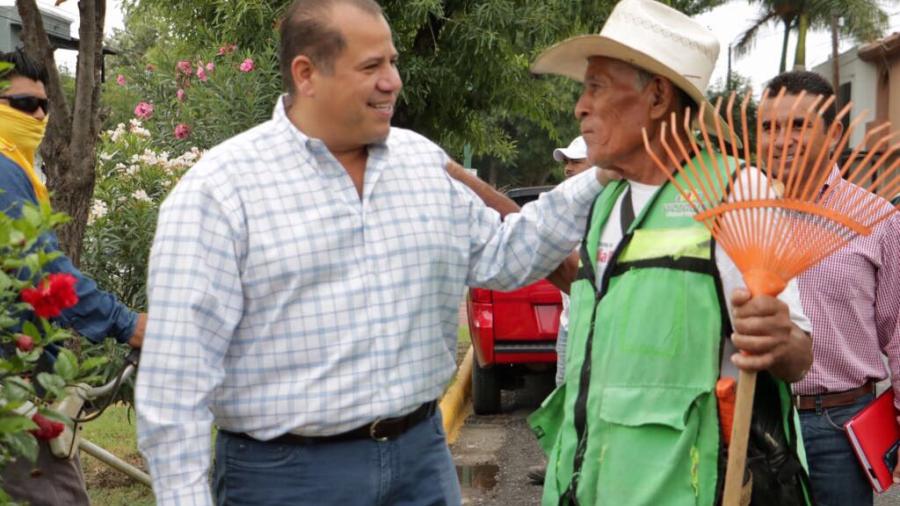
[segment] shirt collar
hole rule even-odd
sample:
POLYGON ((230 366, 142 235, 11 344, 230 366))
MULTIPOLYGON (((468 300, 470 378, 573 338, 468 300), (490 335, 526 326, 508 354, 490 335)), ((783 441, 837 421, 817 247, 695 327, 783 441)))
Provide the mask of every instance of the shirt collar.
POLYGON ((841 179, 840 175, 840 171, 838 165, 834 165, 831 170, 823 186, 823 189, 827 189, 828 187, 833 185, 837 183, 841 179))
MULTIPOLYGON (((322 140, 308 136, 293 124, 287 114, 285 103, 290 99, 287 93, 280 95, 273 109, 272 119, 292 140, 296 140, 307 149, 314 151, 320 149, 327 149, 322 140)), ((385 141, 369 145, 369 152, 370 156, 374 154, 382 154, 386 151, 387 145, 387 139, 385 141)))

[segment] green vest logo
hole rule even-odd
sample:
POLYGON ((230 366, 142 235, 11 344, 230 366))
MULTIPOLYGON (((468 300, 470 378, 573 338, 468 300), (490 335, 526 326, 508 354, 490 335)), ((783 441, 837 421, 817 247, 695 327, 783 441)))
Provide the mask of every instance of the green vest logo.
POLYGON ((682 195, 677 194, 672 202, 663 203, 663 209, 664 213, 667 218, 677 218, 690 217, 694 215, 695 211, 691 204, 682 195))

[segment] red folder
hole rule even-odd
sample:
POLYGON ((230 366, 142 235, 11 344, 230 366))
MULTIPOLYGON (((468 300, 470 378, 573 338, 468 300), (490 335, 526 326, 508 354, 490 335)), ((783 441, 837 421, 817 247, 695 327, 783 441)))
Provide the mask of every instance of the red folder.
POLYGON ((892 477, 893 467, 897 461, 897 452, 900 445, 900 429, 897 422, 897 413, 894 407, 894 396, 890 387, 844 425, 851 444, 874 490, 879 493, 886 491, 893 483, 892 477))

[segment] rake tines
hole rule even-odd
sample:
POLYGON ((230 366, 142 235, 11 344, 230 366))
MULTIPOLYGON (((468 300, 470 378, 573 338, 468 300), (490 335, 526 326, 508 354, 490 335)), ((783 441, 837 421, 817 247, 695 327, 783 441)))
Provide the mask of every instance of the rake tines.
MULTIPOLYGON (((761 103, 771 99, 774 104, 768 118, 758 115, 755 126, 758 140, 765 133, 763 128, 782 130, 774 134, 790 140, 799 131, 799 139, 815 138, 824 133, 825 142, 816 148, 800 142, 790 151, 788 141, 778 151, 772 141, 765 153, 759 142, 752 157, 747 118, 749 95, 742 100, 740 111, 742 142, 738 143, 733 112, 736 95, 732 93, 727 102, 727 133, 718 124, 713 136, 701 121, 699 139, 691 135, 691 115, 687 113, 680 133, 673 114, 671 123, 661 128, 660 141, 670 163, 664 163, 652 150, 645 130, 644 142, 650 156, 696 213, 695 219, 704 224, 740 270, 751 294, 776 296, 784 289, 788 281, 843 246, 858 234, 868 235, 874 226, 897 210, 875 193, 890 197, 900 191, 898 134, 888 134, 889 124, 872 129, 842 164, 838 160, 865 114, 859 115, 843 133, 839 124, 849 113, 851 104, 847 104, 823 133, 819 119, 835 98, 823 100, 821 96, 802 107, 805 91, 794 98, 786 98, 783 90, 773 98, 764 93, 761 103), (775 116, 782 100, 793 100, 787 121, 780 121, 775 116), (712 166, 708 166, 700 155, 702 151, 721 153, 723 166, 719 166, 719 157, 711 156, 712 166), (861 148, 869 144, 874 148, 860 159, 861 148), (804 119, 797 127, 792 118, 804 119), (675 177, 680 172, 683 184, 675 177)), ((737 504, 743 478, 756 375, 742 370, 739 378, 725 486, 724 505, 737 504)), ((715 106, 717 115, 723 103, 720 97, 715 106)), ((705 113, 705 104, 700 104, 700 118, 705 113)))

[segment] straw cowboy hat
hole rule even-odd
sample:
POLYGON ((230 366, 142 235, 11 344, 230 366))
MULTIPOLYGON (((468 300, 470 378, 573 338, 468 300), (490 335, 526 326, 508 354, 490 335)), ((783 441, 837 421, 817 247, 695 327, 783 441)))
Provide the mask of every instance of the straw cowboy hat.
POLYGON ((727 140, 727 126, 704 96, 719 53, 719 42, 709 30, 681 12, 651 0, 622 0, 616 5, 599 34, 576 36, 554 45, 542 52, 531 66, 531 71, 536 74, 556 74, 583 81, 590 57, 601 56, 620 60, 667 79, 690 96, 698 105, 706 103, 704 121, 713 135, 716 131, 716 121, 720 124, 727 140))

